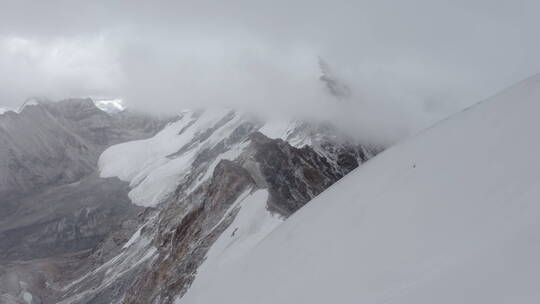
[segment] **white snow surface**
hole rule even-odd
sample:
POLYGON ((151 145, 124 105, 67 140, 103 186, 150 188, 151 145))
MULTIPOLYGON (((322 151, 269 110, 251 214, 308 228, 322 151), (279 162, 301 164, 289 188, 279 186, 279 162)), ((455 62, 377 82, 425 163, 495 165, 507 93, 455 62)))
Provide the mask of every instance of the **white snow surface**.
POLYGON ((288 142, 291 145, 295 147, 300 148, 305 145, 312 146, 313 142, 312 143, 313 138, 308 134, 301 132, 295 136, 292 136, 296 128, 298 128, 301 123, 300 121, 284 121, 274 120, 268 122, 262 127, 258 130, 263 134, 268 137, 274 139, 281 139, 288 142))
POLYGON ((143 227, 140 227, 131 237, 124 245, 122 248, 124 249, 128 248, 136 242, 138 241, 141 236, 141 232, 143 227))
POLYGON ((227 110, 207 110, 200 117, 196 118, 194 113, 190 111, 183 112, 181 119, 169 125, 153 137, 145 140, 133 141, 112 146, 102 153, 99 160, 100 177, 117 177, 130 183, 131 190, 129 196, 133 203, 142 206, 155 206, 164 200, 177 186, 184 176, 188 174, 192 163, 198 152, 205 148, 216 144, 234 130, 234 126, 240 122, 240 117, 236 117, 217 130, 207 139, 203 142, 198 142, 186 149, 181 155, 171 156, 192 141, 198 132, 203 132, 214 125, 230 111, 227 110))
MULTIPOLYGON (((177 303, 295 304, 300 303, 409 303, 413 304, 496 303, 539 303, 540 257, 540 144, 537 133, 540 128, 540 76, 535 76, 520 83, 484 102, 444 121, 414 137, 383 152, 335 184, 293 215, 239 259, 223 265, 209 277, 205 275, 203 291, 195 282, 190 292, 177 303)), ((208 256, 219 253, 227 241, 220 239, 208 256)))
POLYGON ((26 291, 24 291, 22 295, 24 301, 28 304, 32 304, 33 302, 33 295, 30 293, 26 291))
POLYGON ((281 139, 286 140, 290 132, 294 130, 294 126, 295 126, 294 122, 278 121, 272 121, 265 123, 265 125, 259 129, 259 132, 270 138, 277 139, 277 138, 281 139))
POLYGON ((100 100, 95 100, 94 103, 99 109, 105 112, 110 113, 117 113, 122 111, 126 109, 126 108, 122 99, 102 99, 100 100))

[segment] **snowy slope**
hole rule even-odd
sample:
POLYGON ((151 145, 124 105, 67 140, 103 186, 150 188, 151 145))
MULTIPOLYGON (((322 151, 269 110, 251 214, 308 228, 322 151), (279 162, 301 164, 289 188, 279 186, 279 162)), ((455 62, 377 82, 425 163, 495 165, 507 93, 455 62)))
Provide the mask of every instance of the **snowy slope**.
POLYGON ((176 187, 183 176, 187 175, 195 158, 199 152, 214 145, 220 141, 240 123, 240 118, 236 117, 226 120, 229 114, 228 110, 205 111, 200 117, 197 113, 189 111, 184 112, 179 120, 171 124, 155 136, 146 140, 135 141, 113 146, 108 149, 101 155, 98 163, 101 177, 118 177, 122 180, 130 182, 132 188, 129 195, 134 204, 145 206, 155 206, 164 200, 176 187), (214 126, 219 126, 218 130, 209 137, 198 140, 198 136, 214 126), (227 121, 222 125, 218 124, 222 119, 227 121), (173 155, 180 151, 184 151, 176 156, 173 155))
MULTIPOLYGON (((125 143, 111 147, 100 156, 99 164, 101 177, 116 177, 129 182, 132 189, 129 195, 134 204, 145 206, 155 206, 166 199, 168 195, 172 193, 182 179, 190 173, 191 166, 199 153, 206 149, 212 148, 222 140, 231 134, 243 121, 242 115, 231 116, 231 110, 221 109, 212 109, 199 113, 192 111, 186 111, 180 114, 180 119, 165 128, 153 138, 125 143), (205 132, 212 135, 204 136, 205 132), (215 132, 208 131, 216 128, 215 132)), ((215 159, 207 173, 194 187, 199 185, 212 174, 214 166, 222 159, 234 159, 241 151, 242 147, 236 147, 225 154, 215 159)))
POLYGON ((537 258, 540 254, 540 164, 540 143, 537 139, 537 132, 540 128, 540 76, 535 76, 441 123, 406 142, 385 151, 337 183, 288 219, 248 254, 192 287, 178 303, 400 303, 539 303, 540 264, 537 258))

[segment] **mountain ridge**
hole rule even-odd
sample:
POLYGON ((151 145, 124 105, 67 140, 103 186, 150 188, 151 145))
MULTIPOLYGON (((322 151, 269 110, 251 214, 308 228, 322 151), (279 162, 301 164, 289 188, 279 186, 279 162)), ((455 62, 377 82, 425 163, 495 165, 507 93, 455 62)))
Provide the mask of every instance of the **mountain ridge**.
POLYGON ((538 129, 537 115, 540 96, 540 77, 534 76, 507 89, 487 100, 446 120, 408 140, 386 150, 329 188, 277 228, 249 254, 242 260, 219 273, 196 289, 192 289, 176 303, 208 303, 219 299, 239 303, 355 303, 359 302, 410 303, 489 303, 534 302, 540 295, 532 282, 539 272, 535 258, 540 249, 536 243, 539 211, 536 202, 540 181, 537 158, 540 146, 531 135, 538 129), (519 158, 509 157, 519 151, 519 158), (330 208, 329 201, 336 203, 330 208))
MULTIPOLYGON (((224 109, 185 111, 171 120, 154 120, 131 114, 128 109, 111 115, 99 110, 90 98, 49 103, 28 104, 20 113, 6 114, 13 119, 22 119, 28 126, 35 122, 25 117, 35 112, 52 121, 50 129, 60 131, 71 136, 55 136, 60 145, 44 136, 43 140, 53 147, 62 146, 65 139, 88 148, 88 155, 74 153, 73 162, 89 163, 88 170, 70 179, 51 179, 49 183, 29 184, 25 196, 4 197, 4 201, 15 206, 8 217, 0 221, 0 257, 8 261, 1 263, 0 282, 7 282, 0 290, 3 298, 16 302, 26 292, 44 303, 109 303, 113 302, 140 303, 149 302, 172 303, 177 295, 185 292, 193 281, 199 268, 215 271, 205 263, 208 255, 219 251, 226 254, 251 247, 291 214, 345 174, 377 153, 381 149, 363 145, 348 137, 329 123, 321 124, 301 121, 270 123, 245 113, 224 109), (186 245, 177 249, 178 239, 186 245), (152 282, 143 277, 156 277, 152 282), (227 243, 227 250, 219 249, 227 243)), ((27 160, 23 163, 36 169, 39 164, 27 160)), ((30 140, 28 145, 35 149, 41 146, 30 140)), ((37 155, 51 155, 46 151, 37 155)), ((75 167, 64 162, 71 170, 75 167)), ((46 179, 55 174, 45 174, 46 179)))

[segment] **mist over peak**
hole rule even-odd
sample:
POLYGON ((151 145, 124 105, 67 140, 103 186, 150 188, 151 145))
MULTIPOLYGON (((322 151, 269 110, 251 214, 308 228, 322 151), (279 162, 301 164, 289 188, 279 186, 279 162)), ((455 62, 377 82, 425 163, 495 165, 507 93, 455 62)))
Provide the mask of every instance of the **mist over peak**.
POLYGON ((0 15, 0 108, 14 108, 31 96, 45 96, 52 100, 79 97, 122 99, 128 107, 148 112, 169 113, 188 108, 229 107, 271 116, 299 116, 316 119, 344 121, 359 136, 379 137, 384 141, 394 141, 489 96, 493 91, 540 71, 540 62, 536 59, 540 45, 534 37, 540 36, 540 26, 536 13, 540 7, 537 1, 525 0, 517 4, 507 0, 443 1, 414 0, 406 3, 395 1, 275 1, 271 3, 240 1, 225 4, 194 1, 156 1, 151 3, 119 1, 112 4, 102 0, 81 4, 62 1, 34 2, 30 11, 25 1, 2 1, 0 15), (345 105, 336 106, 336 98, 345 105))
POLYGON ((138 1, 0 0, 0 303, 82 304, 309 303, 490 303, 539 302, 538 275, 539 232, 540 142, 534 140, 540 123, 540 59, 540 0, 333 0, 216 1, 172 0, 138 1))
POLYGON ((326 87, 331 95, 332 95, 339 99, 347 99, 352 97, 352 92, 349 86, 346 84, 334 74, 334 72, 328 64, 328 63, 321 58, 319 58, 319 66, 322 74, 319 79, 324 82, 326 87))

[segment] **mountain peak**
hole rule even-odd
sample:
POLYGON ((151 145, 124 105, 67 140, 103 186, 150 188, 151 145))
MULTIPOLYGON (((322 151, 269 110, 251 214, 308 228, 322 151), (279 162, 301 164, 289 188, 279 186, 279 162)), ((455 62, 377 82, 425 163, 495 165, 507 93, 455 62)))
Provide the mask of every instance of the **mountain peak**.
POLYGON ((324 83, 326 88, 331 95, 339 99, 347 99, 352 96, 352 92, 349 86, 341 79, 335 73, 331 67, 326 61, 319 57, 319 67, 322 74, 319 79, 324 83))

